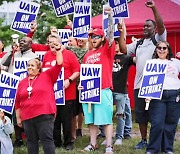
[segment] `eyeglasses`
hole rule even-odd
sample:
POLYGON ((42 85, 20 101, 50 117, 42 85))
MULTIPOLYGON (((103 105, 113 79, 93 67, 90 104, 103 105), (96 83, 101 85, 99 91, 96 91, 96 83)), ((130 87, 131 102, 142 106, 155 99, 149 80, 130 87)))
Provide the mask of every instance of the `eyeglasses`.
POLYGON ((102 36, 96 35, 92 35, 91 38, 94 39, 98 39, 102 38, 102 36))
POLYGON ((156 48, 159 50, 166 50, 168 48, 166 47, 160 47, 160 46, 156 48))

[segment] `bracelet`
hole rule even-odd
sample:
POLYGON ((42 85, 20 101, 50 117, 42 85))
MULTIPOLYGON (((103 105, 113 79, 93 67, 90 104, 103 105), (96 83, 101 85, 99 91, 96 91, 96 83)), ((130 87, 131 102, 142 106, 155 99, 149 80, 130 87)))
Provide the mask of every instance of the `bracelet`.
POLYGON ((70 84, 71 83, 74 81, 72 79, 68 78, 70 84))

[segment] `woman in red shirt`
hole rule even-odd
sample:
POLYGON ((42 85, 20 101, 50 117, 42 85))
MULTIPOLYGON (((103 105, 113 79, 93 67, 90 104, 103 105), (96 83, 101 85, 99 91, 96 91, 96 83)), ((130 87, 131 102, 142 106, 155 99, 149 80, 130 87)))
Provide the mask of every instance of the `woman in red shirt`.
POLYGON ((0 38, 0 58, 1 58, 7 53, 5 52, 4 51, 4 44, 2 40, 0 38))
POLYGON ((33 59, 28 62, 27 68, 28 76, 19 83, 16 95, 15 104, 16 113, 18 126, 23 127, 27 136, 27 145, 29 154, 37 154, 39 150, 38 142, 41 141, 43 148, 45 154, 55 154, 55 149, 53 137, 54 118, 56 113, 56 105, 53 87, 56 81, 61 70, 62 66, 63 59, 62 54, 63 47, 57 42, 55 42, 56 54, 56 65, 50 69, 44 72, 41 72, 41 62, 37 59, 33 59))

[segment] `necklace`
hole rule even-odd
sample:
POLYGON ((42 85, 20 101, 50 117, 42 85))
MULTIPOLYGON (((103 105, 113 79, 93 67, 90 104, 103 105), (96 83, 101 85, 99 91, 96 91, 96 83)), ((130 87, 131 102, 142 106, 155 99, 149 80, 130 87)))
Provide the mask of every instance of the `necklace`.
POLYGON ((32 82, 31 83, 29 77, 28 80, 28 89, 27 87, 28 94, 28 98, 29 100, 32 93, 33 87, 32 88, 33 84, 37 78, 39 76, 35 76, 32 82))

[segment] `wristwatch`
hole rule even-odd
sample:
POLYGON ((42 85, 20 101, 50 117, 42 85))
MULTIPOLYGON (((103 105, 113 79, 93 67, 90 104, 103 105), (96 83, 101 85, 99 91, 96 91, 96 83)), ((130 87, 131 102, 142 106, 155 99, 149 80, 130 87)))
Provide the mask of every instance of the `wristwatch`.
POLYGON ((70 84, 71 83, 74 81, 72 79, 68 78, 70 84))

